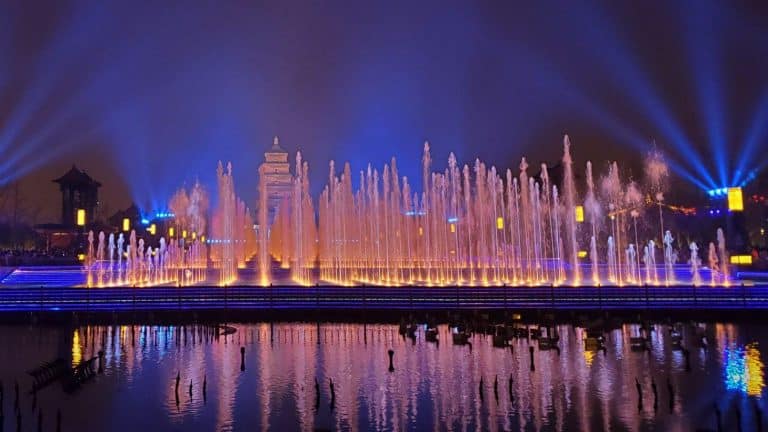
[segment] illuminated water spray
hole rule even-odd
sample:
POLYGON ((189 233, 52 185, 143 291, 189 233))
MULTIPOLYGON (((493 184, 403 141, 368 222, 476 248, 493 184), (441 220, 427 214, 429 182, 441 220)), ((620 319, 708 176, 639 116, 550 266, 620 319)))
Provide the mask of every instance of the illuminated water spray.
POLYGON ((243 200, 236 196, 231 164, 218 164, 215 206, 210 206, 206 191, 198 182, 189 190, 180 189, 168 202, 174 216, 162 234, 138 232, 90 234, 85 262, 89 286, 215 283, 223 286, 238 283, 265 285, 278 281, 308 285, 318 283, 342 285, 578 285, 588 280, 590 284, 617 284, 700 283, 703 272, 709 271, 712 284, 729 283, 728 260, 722 229, 708 248, 708 269, 701 267, 698 243, 680 244, 670 230, 663 230, 663 197, 669 171, 659 153, 646 158, 644 185, 621 177, 617 162, 610 163, 596 188, 592 162, 586 163, 584 192, 577 188, 571 144, 567 136, 563 139, 562 176, 553 181, 552 169, 541 163, 539 173, 533 172, 524 156, 515 174, 512 169, 500 170, 477 159, 471 164, 460 165, 452 153, 444 170, 434 170, 429 143, 424 144, 421 162, 422 191, 414 190, 407 176, 401 176, 395 158, 378 170, 370 165, 354 176, 348 163, 339 171, 334 161, 329 164, 328 181, 316 203, 310 195, 309 164, 297 153, 289 190, 277 207, 273 224, 268 219, 268 185, 264 171, 259 172, 259 201, 255 221, 243 200), (645 211, 649 205, 660 209, 657 235, 641 234, 637 226, 655 225, 645 211), (684 265, 676 266, 678 247, 691 251, 687 278, 684 265), (663 265, 656 266, 656 244, 662 245, 663 265), (271 261, 279 263, 281 276, 273 275, 271 261))

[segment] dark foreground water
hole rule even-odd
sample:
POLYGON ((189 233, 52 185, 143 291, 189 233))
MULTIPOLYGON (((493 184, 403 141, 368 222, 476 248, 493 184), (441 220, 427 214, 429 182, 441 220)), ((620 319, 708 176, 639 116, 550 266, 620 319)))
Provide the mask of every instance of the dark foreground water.
POLYGON ((493 347, 491 337, 475 333, 469 346, 453 345, 448 325, 439 326, 440 344, 427 342, 421 326, 414 341, 400 336, 397 325, 288 323, 235 325, 237 332, 215 339, 211 328, 151 326, 100 326, 69 328, 12 326, 0 327, 0 374, 4 391, 4 431, 16 430, 13 384, 17 379, 22 389, 19 404, 23 430, 37 430, 38 410, 43 412, 43 430, 55 430, 56 411, 61 410, 64 431, 253 430, 584 430, 652 430, 687 431, 702 428, 716 429, 715 405, 721 410, 724 430, 735 430, 738 416, 745 430, 756 430, 756 409, 766 413, 764 366, 768 327, 751 324, 683 324, 683 345, 690 350, 690 371, 686 371, 684 351, 673 349, 668 325, 655 325, 649 352, 633 352, 628 338, 638 335, 639 326, 626 324, 607 333, 606 351, 585 351, 583 328, 560 324, 560 351, 540 351, 535 340, 512 339, 513 350, 493 347), (26 370, 61 356, 73 364, 96 355, 101 348, 105 353, 105 371, 68 394, 58 382, 39 391, 36 403, 28 392, 32 382, 26 370), (393 348, 395 372, 388 372, 387 352, 393 348), (330 407, 329 378, 335 385, 335 407, 330 407), (635 378, 643 390, 643 404, 639 407, 635 378), (654 407, 652 380, 658 387, 658 405, 654 407), (531 370, 529 346, 534 346, 535 371, 531 370), (245 371, 241 371, 240 347, 245 347, 245 371), (700 335, 708 336, 709 348, 700 348, 700 335), (179 371, 181 377, 177 400, 174 382, 179 371), (319 405, 313 380, 320 382, 319 405), (671 408, 667 379, 674 390, 671 408), (202 388, 204 378, 207 390, 204 398, 202 388))

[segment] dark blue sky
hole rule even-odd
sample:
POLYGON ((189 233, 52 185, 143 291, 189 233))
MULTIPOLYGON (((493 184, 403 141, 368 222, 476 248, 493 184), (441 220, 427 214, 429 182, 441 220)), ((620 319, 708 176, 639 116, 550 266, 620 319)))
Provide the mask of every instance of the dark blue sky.
POLYGON ((417 180, 423 140, 431 140, 436 168, 443 169, 450 150, 464 163, 479 157, 502 168, 516 167, 522 154, 534 162, 559 159, 563 133, 570 133, 578 163, 592 158, 597 167, 617 158, 637 175, 637 162, 655 139, 687 186, 703 188, 742 182, 764 159, 768 110, 768 8, 765 2, 659 1, 548 1, 526 2, 490 1, 190 1, 137 2, 10 0, 0 6, 0 182, 20 179, 53 219, 57 214, 55 185, 47 183, 75 162, 105 184, 103 194, 112 211, 133 201, 158 208, 176 187, 197 178, 212 183, 217 159, 233 160, 237 189, 252 206, 256 198, 257 168, 273 135, 279 135, 285 149, 302 151, 310 166, 315 191, 326 182, 329 159, 351 162, 355 173, 369 161, 378 166, 396 155, 402 174, 417 180))

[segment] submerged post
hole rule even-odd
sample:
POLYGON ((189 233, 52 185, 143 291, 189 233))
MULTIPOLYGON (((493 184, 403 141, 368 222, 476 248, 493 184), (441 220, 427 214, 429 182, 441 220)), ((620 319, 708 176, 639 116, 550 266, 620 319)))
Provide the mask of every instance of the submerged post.
POLYGON ((533 346, 529 346, 530 362, 530 371, 533 372, 535 371, 535 365, 534 352, 534 348, 533 346))

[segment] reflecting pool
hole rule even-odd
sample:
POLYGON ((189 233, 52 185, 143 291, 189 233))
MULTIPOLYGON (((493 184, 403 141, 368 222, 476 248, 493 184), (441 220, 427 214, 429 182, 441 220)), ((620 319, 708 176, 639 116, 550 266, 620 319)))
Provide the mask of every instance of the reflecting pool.
POLYGON ((294 323, 233 324, 229 327, 197 326, 0 326, 0 377, 3 383, 3 427, 15 431, 17 420, 14 381, 21 385, 18 406, 23 430, 37 430, 38 416, 42 412, 43 430, 55 430, 57 411, 61 412, 62 430, 95 431, 218 430, 532 430, 654 430, 685 431, 701 428, 715 429, 719 411, 724 430, 735 430, 739 416, 744 430, 755 430, 758 418, 768 409, 765 396, 766 326, 754 324, 713 323, 652 323, 652 327, 624 323, 605 331, 597 344, 594 330, 563 323, 547 329, 558 341, 515 334, 499 348, 493 335, 438 324, 428 339, 425 325, 419 323, 413 334, 396 324, 294 323), (33 380, 28 370, 61 357, 69 368, 94 357, 95 376, 67 392, 59 379, 31 394, 33 380), (468 344, 454 343, 454 333, 466 330, 468 344), (103 351, 103 372, 98 373, 99 351, 103 351), (393 371, 389 371, 389 349, 393 350, 393 371))

